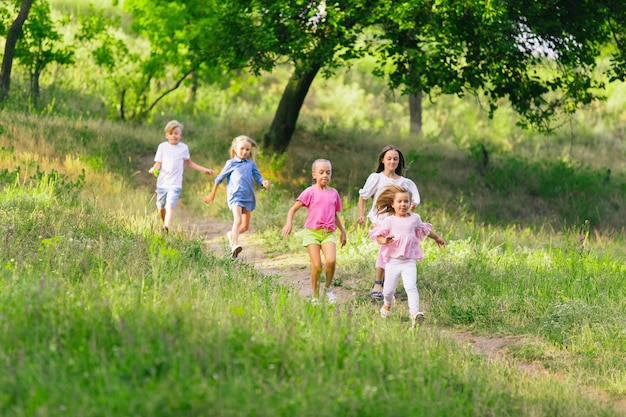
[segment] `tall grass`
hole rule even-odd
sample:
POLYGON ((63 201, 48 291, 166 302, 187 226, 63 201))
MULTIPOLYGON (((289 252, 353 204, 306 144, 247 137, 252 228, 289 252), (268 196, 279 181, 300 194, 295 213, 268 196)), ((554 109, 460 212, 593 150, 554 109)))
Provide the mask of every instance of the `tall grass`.
MULTIPOLYGON (((18 105, 0 112, 0 370, 0 412, 4 415, 393 415, 620 416, 604 399, 582 394, 590 389, 619 399, 626 395, 624 272, 624 125, 623 86, 613 85, 608 100, 577 114, 550 137, 520 130, 512 113, 504 107, 491 121, 472 98, 434 97, 424 102, 424 130, 421 136, 409 134, 406 100, 366 74, 371 63, 364 61, 328 80, 316 80, 304 105, 298 129, 285 156, 257 154, 258 165, 274 187, 260 193, 252 225, 269 255, 302 251, 298 234, 283 240, 279 231, 296 194, 310 184, 310 163, 321 156, 333 161, 333 184, 343 196, 349 245, 339 251, 336 283, 358 294, 353 302, 340 306, 311 307, 295 293, 242 263, 208 251, 201 239, 177 234, 160 236, 152 198, 154 179, 146 174, 168 119, 180 119, 194 162, 220 170, 233 136, 245 133, 259 140, 269 125, 289 68, 255 78, 243 72, 222 83, 202 87, 193 108, 184 104, 188 92, 181 90, 167 97, 149 122, 138 126, 100 119, 106 112, 97 98, 85 94, 93 68, 87 63, 72 69, 57 68, 44 80, 43 107, 24 114, 18 105), (418 286, 428 321, 420 332, 409 332, 402 288, 397 292, 398 308, 390 319, 381 323, 368 295, 374 277, 373 264, 378 246, 367 237, 367 225, 356 225, 358 190, 374 167, 379 150, 389 142, 400 146, 408 161, 407 175, 416 181, 423 200, 418 212, 449 242, 445 251, 425 242, 426 259, 419 266, 418 286), (477 337, 518 336, 525 342, 505 348, 511 362, 491 363, 440 332, 440 328, 473 332, 477 337), (537 364, 554 375, 530 377, 517 369, 516 362, 537 364)), ((212 215, 230 222, 230 213, 221 202, 208 208, 201 199, 211 185, 204 175, 188 170, 180 203, 197 215, 212 215)), ((58 0, 59 7, 78 12, 80 6, 58 0)))
POLYGON ((517 415, 617 416, 606 403, 579 394, 572 384, 548 379, 531 379, 510 367, 486 363, 435 330, 408 332, 406 322, 395 318, 381 324, 375 316, 376 307, 360 302, 339 306, 313 306, 245 264, 206 253, 200 240, 187 240, 181 235, 165 238, 153 232, 150 220, 130 225, 96 206, 67 197, 80 193, 76 187, 59 196, 52 181, 40 180, 27 185, 7 185, 0 199, 0 223, 3 229, 3 249, 0 261, 0 319, 0 360, 5 371, 0 376, 0 409, 3 415, 235 415, 425 415, 442 416, 517 415))

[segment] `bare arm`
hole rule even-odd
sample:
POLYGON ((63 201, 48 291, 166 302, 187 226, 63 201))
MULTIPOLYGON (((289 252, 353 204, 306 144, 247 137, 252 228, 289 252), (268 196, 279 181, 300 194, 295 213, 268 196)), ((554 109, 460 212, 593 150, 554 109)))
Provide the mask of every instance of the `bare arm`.
POLYGON ((365 200, 364 198, 360 196, 358 202, 359 216, 358 221, 357 219, 358 224, 362 224, 365 220, 365 200))
POLYGON ((335 223, 336 227, 340 230, 340 241, 341 247, 345 246, 345 245, 347 241, 347 237, 345 229, 337 213, 335 215, 335 223))
POLYGON ((394 237, 391 235, 387 236, 377 236, 377 238, 376 239, 378 243, 382 245, 390 243, 393 239, 394 237))
POLYGON ((303 208, 303 203, 299 201, 296 201, 292 207, 290 209, 288 213, 286 223, 283 229, 282 230, 282 236, 287 236, 291 233, 293 220, 295 214, 302 206, 303 208))
POLYGON ((213 169, 206 168, 202 166, 197 164, 190 159, 186 159, 185 161, 185 165, 190 168, 200 172, 206 173, 208 175, 213 175, 214 173, 213 169))
POLYGON ((154 174, 155 171, 160 171, 161 167, 161 162, 155 162, 153 166, 149 169, 148 173, 153 174, 154 174))
POLYGON ((435 240, 439 247, 445 247, 446 245, 446 243, 444 239, 436 233, 435 232, 431 231, 428 236, 430 238, 434 240, 435 240))
POLYGON ((208 204, 213 202, 219 185, 218 183, 214 183, 213 189, 211 190, 210 194, 204 197, 204 202, 208 204))

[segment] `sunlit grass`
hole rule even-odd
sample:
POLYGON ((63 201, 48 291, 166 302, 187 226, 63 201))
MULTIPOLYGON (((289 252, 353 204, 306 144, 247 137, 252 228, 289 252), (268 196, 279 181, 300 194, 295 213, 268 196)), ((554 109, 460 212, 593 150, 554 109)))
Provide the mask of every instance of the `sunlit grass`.
MULTIPOLYGON (((220 415, 401 415, 614 416, 604 402, 580 393, 590 388, 618 398, 626 395, 624 268, 624 125, 623 86, 613 85, 609 100, 580 113, 549 137, 518 129, 513 114, 503 106, 492 121, 472 98, 435 97, 424 101, 423 135, 409 135, 406 98, 388 91, 382 82, 363 72, 368 63, 360 63, 344 74, 315 82, 306 100, 296 133, 285 156, 257 155, 258 166, 274 187, 258 192, 252 227, 268 256, 306 252, 300 243, 305 211, 298 212, 293 235, 285 239, 279 233, 295 196, 310 183, 310 163, 321 156, 333 162, 333 184, 343 196, 348 245, 339 251, 336 284, 356 293, 356 300, 343 306, 317 308, 247 265, 208 251, 200 236, 160 235, 153 200, 154 179, 147 174, 166 120, 180 119, 194 162, 218 170, 228 158, 231 138, 246 133, 261 143, 290 68, 257 77, 239 73, 224 84, 202 86, 193 110, 183 104, 188 93, 182 89, 167 97, 146 125, 132 125, 98 118, 97 105, 82 103, 89 65, 68 70, 66 99, 52 102, 39 113, 20 113, 9 108, 0 113, 0 370, 0 412, 9 415, 202 415, 218 410, 220 415), (403 148, 408 164, 407 175, 417 182, 424 203, 417 210, 449 243, 444 251, 425 241, 426 258, 418 267, 418 286, 428 322, 418 334, 409 332, 400 288, 398 314, 383 323, 369 297, 377 245, 368 238, 366 225, 357 226, 357 192, 374 168, 379 150, 390 142, 403 148), (506 347, 507 358, 548 370, 553 377, 529 376, 518 370, 515 362, 490 363, 438 330, 445 328, 472 332, 478 336, 519 336, 523 344, 506 347), (489 154, 485 164, 481 143, 489 154)), ((222 187, 213 206, 201 201, 212 185, 206 176, 188 170, 180 203, 197 215, 232 222, 222 187)), ((77 12, 80 5, 59 0, 55 5, 77 12)))
MULTIPOLYGON (((345 305, 316 307, 240 262, 218 258, 204 250, 201 240, 189 240, 180 235, 165 238, 151 230, 150 221, 137 214, 127 217, 56 195, 54 185, 48 182, 26 186, 6 186, 0 200, 0 220, 5 248, 0 259, 0 314, 3 324, 0 340, 4 373, 0 378, 2 410, 35 410, 43 414, 118 415, 122 413, 161 415, 194 415, 218 403, 223 415, 333 415, 424 414, 445 416, 486 414, 525 415, 615 415, 601 404, 578 394, 573 382, 588 382, 575 360, 552 364, 559 369, 568 364, 572 375, 580 374, 579 381, 566 382, 547 379, 532 379, 507 366, 489 365, 434 329, 411 333, 399 314, 381 323, 372 304, 360 302, 345 305), (331 397, 327 392, 330 385, 337 387, 331 397)), ((520 286, 511 283, 481 290, 482 298, 471 288, 493 281, 493 276, 516 265, 514 250, 503 250, 498 257, 492 252, 499 238, 493 236, 481 242, 451 242, 445 253, 431 248, 420 272, 431 279, 421 285, 432 324, 465 324, 459 317, 447 316, 436 300, 454 302, 470 290, 478 306, 499 291, 502 296, 520 286), (454 274, 454 264, 466 275, 454 274), (440 284, 455 289, 449 295, 440 284)), ((485 330, 495 324, 482 314, 471 319, 485 330)), ((350 255, 366 243, 362 241, 347 248, 350 255)), ((504 237, 513 237, 513 231, 506 231, 504 237)))

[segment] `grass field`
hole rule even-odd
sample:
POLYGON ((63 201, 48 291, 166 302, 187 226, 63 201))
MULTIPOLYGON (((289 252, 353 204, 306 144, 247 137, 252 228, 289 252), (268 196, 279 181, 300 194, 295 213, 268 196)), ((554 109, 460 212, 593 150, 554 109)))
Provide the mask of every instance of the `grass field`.
MULTIPOLYGON (((189 235, 177 228, 163 236, 154 209, 154 178, 147 174, 167 120, 178 119, 184 124, 184 138, 196 163, 219 170, 228 158, 231 138, 243 133, 259 140, 268 128, 290 68, 257 77, 239 72, 220 84, 201 86, 192 109, 186 102, 187 91, 182 89, 165 98, 145 124, 131 124, 103 118, 106 111, 98 91, 87 95, 94 67, 82 62, 73 67, 51 71, 42 77, 42 105, 36 109, 25 100, 27 80, 16 70, 14 99, 0 114, 0 416, 507 416, 626 416, 626 295, 625 232, 626 202, 625 85, 610 84, 606 101, 594 103, 563 123, 551 136, 521 130, 506 103, 490 120, 474 98, 433 97, 424 101, 422 135, 410 134, 406 98, 386 88, 383 81, 367 75, 373 63, 363 60, 330 78, 316 80, 307 96, 294 137, 285 155, 269 155, 261 149, 255 160, 273 187, 257 194, 258 206, 253 216, 255 239, 269 257, 304 253, 298 231, 306 213, 298 212, 293 235, 285 239, 279 234, 294 197, 310 183, 310 164, 319 157, 333 161, 333 185, 342 195, 349 244, 339 252, 335 285, 356 295, 340 305, 311 306, 299 293, 249 265, 210 250, 202 236, 189 235), (403 308, 383 323, 369 295, 377 246, 358 223, 358 190, 375 167, 377 154, 387 144, 399 145, 407 159, 406 175, 416 181, 423 201, 417 210, 448 242, 444 251, 427 241, 424 262, 418 264, 418 288, 427 319, 420 331, 411 331, 403 308)), ((180 204, 196 218, 232 222, 221 187, 215 204, 208 206, 201 201, 213 185, 200 173, 187 170, 180 204)), ((67 13, 83 13, 85 5, 56 0, 52 6, 67 13)), ((401 286, 396 295, 403 302, 401 286)))
MULTIPOLYGON (((336 164, 334 183, 344 196, 349 244, 340 254, 337 282, 363 295, 342 306, 317 308, 247 265, 207 252, 201 238, 174 234, 166 238, 160 236, 145 174, 161 134, 160 126, 131 127, 112 122, 2 113, 0 142, 2 254, 0 258, 0 359, 2 363, 0 409, 3 415, 382 415, 624 416, 620 401, 626 390, 623 230, 618 227, 624 186, 618 169, 606 185, 601 171, 546 159, 536 162, 511 156, 496 156, 490 169, 481 173, 471 155, 444 143, 414 143, 395 137, 406 152, 423 198, 420 214, 434 224, 449 244, 443 252, 426 243, 426 259, 419 267, 421 298, 429 317, 420 332, 410 332, 402 313, 382 324, 368 295, 376 246, 365 237, 365 228, 356 226, 356 191, 371 170, 377 151, 389 138, 350 140, 356 133, 327 134, 299 132, 286 160, 273 160, 261 154, 258 163, 275 184, 270 193, 261 193, 253 221, 268 253, 302 252, 297 235, 285 241, 277 237, 295 192, 307 184, 311 144, 318 142, 336 164), (474 353, 443 329, 468 332, 484 338, 513 337, 520 341, 504 349, 509 361, 495 362, 474 353), (529 166, 538 177, 522 183, 529 166), (515 363, 542 370, 528 374, 515 363), (593 222, 578 213, 598 215, 593 222)), ((229 221, 225 205, 204 206, 200 198, 211 186, 199 173, 188 172, 181 203, 199 214, 229 221)), ((192 124, 188 138, 196 162, 217 168, 227 156, 225 147, 198 137, 199 127, 192 124), (221 149, 219 153, 203 153, 201 149, 221 149)))

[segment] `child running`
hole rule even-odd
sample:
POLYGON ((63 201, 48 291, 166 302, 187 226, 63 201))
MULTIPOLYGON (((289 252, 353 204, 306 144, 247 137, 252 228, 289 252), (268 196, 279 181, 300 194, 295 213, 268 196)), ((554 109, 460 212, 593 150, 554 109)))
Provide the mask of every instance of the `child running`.
MULTIPOLYGON (((376 172, 370 174, 367 179, 362 189, 359 190, 359 198, 358 205, 359 213, 358 224, 365 222, 365 200, 373 197, 373 204, 367 216, 371 223, 373 228, 377 226, 387 214, 377 215, 375 209, 375 205, 380 192, 387 186, 393 184, 404 187, 411 192, 412 200, 411 211, 420 204, 420 196, 416 184, 410 179, 402 176, 405 165, 405 160, 402 152, 396 147, 392 145, 388 145, 383 148, 378 157, 376 172)), ((379 251, 375 267, 376 269, 376 276, 370 294, 375 300, 382 300, 383 296, 382 291, 385 273, 384 268, 385 266, 379 251)))
POLYGON ((167 141, 160 143, 157 149, 154 160, 154 165, 147 171, 157 177, 156 188, 156 204, 159 215, 163 224, 163 232, 168 233, 171 227, 174 215, 174 210, 176 206, 182 190, 183 176, 185 166, 204 173, 208 175, 213 175, 214 171, 199 165, 195 163, 191 160, 188 146, 181 141, 183 134, 183 125, 176 120, 172 120, 167 123, 164 129, 167 141))
POLYGON ((394 301, 394 294, 398 284, 398 278, 402 276, 404 288, 408 297, 409 311, 413 327, 424 322, 424 313, 419 310, 419 295, 416 282, 416 260, 422 261, 424 255, 419 241, 427 237, 436 241, 439 247, 445 247, 445 240, 433 231, 431 224, 423 222, 418 214, 409 212, 412 202, 411 193, 405 188, 391 184, 382 190, 375 204, 377 214, 389 213, 389 216, 384 218, 377 227, 369 231, 369 236, 381 245, 381 254, 386 264, 383 291, 384 303, 380 310, 381 317, 385 318, 391 314, 391 307, 394 301))
POLYGON ((253 181, 269 189, 270 182, 263 178, 256 164, 252 159, 252 149, 257 147, 256 142, 250 137, 242 135, 233 139, 230 152, 232 158, 227 160, 221 172, 216 176, 214 186, 209 195, 204 198, 204 203, 213 203, 218 186, 226 179, 227 183, 227 201, 234 218, 231 230, 226 234, 231 246, 231 255, 235 258, 241 253, 242 247, 239 243, 239 235, 249 229, 252 211, 256 208, 256 201, 253 181))
POLYGON ((336 189, 328 186, 332 173, 331 162, 325 159, 318 159, 312 163, 312 176, 314 180, 314 184, 303 191, 288 212, 286 223, 281 234, 286 237, 291 233, 294 215, 301 207, 306 207, 308 212, 304 227, 303 246, 307 247, 311 265, 312 304, 318 303, 319 295, 319 287, 318 283, 321 275, 322 265, 321 254, 323 253, 326 266, 325 273, 325 293, 330 303, 336 302, 336 297, 334 293, 332 284, 336 265, 336 243, 335 230, 339 229, 341 233, 340 238, 340 243, 342 247, 346 244, 346 232, 337 213, 342 211, 341 199, 336 189))

